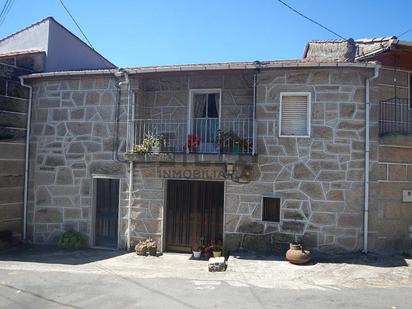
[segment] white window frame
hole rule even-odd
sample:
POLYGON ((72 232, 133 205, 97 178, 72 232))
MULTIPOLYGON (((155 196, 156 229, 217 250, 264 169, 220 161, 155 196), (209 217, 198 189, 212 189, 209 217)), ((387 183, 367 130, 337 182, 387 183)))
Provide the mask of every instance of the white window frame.
POLYGON ((221 121, 222 115, 221 117, 222 103, 222 89, 220 88, 209 88, 207 89, 190 89, 189 92, 188 116, 187 133, 188 134, 190 134, 192 130, 193 110, 193 99, 195 94, 214 94, 218 93, 219 95, 219 112, 218 110, 219 116, 219 129, 221 126, 221 121))
POLYGON ((279 122, 279 137, 291 137, 306 138, 310 138, 311 134, 311 93, 309 92, 280 92, 280 101, 279 122), (282 100, 284 96, 306 96, 307 98, 308 103, 307 114, 307 135, 283 135, 282 132, 282 107, 283 103, 282 100))

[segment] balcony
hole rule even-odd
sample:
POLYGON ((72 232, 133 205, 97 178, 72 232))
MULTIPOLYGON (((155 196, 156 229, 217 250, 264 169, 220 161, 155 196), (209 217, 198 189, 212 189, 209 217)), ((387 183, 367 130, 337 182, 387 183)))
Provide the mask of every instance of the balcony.
POLYGON ((391 135, 412 135, 412 112, 410 99, 404 98, 395 98, 390 99, 386 100, 380 102, 379 132, 380 136, 391 135))
POLYGON ((127 154, 128 158, 134 160, 138 157, 148 161, 179 161, 178 157, 183 158, 184 162, 189 157, 201 158, 214 162, 223 158, 229 163, 228 157, 232 158, 244 155, 252 155, 254 150, 253 137, 253 119, 247 118, 238 119, 200 118, 192 118, 190 122, 186 120, 160 119, 138 119, 133 122, 134 150, 133 153, 127 154), (160 147, 145 147, 149 138, 155 139, 160 147))

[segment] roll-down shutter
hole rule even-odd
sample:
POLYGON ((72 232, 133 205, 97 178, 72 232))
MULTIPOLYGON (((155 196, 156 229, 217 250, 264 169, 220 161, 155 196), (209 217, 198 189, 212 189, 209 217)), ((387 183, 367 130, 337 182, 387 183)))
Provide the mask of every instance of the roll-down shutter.
POLYGON ((309 99, 308 95, 283 95, 281 103, 282 104, 281 111, 281 136, 305 136, 309 135, 308 120, 309 115, 308 110, 309 106, 309 99))

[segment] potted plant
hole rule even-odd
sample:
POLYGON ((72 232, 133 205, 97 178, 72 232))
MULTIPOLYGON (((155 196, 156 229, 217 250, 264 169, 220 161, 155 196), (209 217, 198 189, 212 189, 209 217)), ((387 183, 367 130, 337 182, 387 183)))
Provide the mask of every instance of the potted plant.
POLYGON ((143 154, 147 153, 148 150, 147 149, 144 144, 135 144, 133 147, 133 152, 137 154, 143 154))
POLYGON ((159 154, 161 145, 163 144, 163 138, 154 134, 150 133, 149 133, 147 134, 146 134, 143 140, 143 144, 142 144, 147 151, 154 152, 152 153, 159 154))
POLYGON ((147 253, 147 251, 146 240, 141 240, 136 244, 135 249, 137 255, 145 256, 147 253))
POLYGON ((197 147, 200 143, 201 141, 201 136, 198 134, 188 134, 187 139, 187 146, 189 150, 189 152, 197 152, 197 147))
POLYGON ((232 131, 225 132, 224 130, 219 129, 217 132, 216 139, 216 143, 218 143, 220 150, 221 153, 226 153, 237 154, 241 151, 243 142, 241 138, 235 133, 232 131))
POLYGON ((203 245, 203 238, 201 238, 195 242, 192 246, 192 251, 194 260, 195 259, 200 259, 201 255, 203 250, 202 251, 203 245))
POLYGON ((213 257, 220 257, 222 254, 223 247, 221 243, 219 242, 215 242, 213 243, 212 244, 212 251, 213 257))
POLYGON ((157 256, 157 242, 151 239, 147 239, 146 241, 146 245, 147 251, 150 256, 157 256))

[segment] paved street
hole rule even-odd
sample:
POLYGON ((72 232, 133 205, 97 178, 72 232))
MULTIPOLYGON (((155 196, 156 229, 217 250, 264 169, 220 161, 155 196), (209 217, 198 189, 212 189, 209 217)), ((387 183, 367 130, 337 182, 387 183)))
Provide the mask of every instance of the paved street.
POLYGON ((132 253, 127 254, 101 250, 86 250, 74 252, 66 252, 47 247, 30 247, 28 248, 0 253, 0 308, 55 308, 59 307, 80 308, 98 307, 103 308, 245 308, 290 308, 296 306, 302 308, 412 308, 412 267, 407 264, 411 261, 396 256, 384 257, 372 256, 367 259, 359 255, 331 261, 322 260, 312 265, 297 267, 279 259, 257 259, 251 256, 242 258, 230 257, 227 271, 223 273, 208 273, 206 261, 194 261, 184 254, 166 254, 160 257, 139 257, 132 253))

